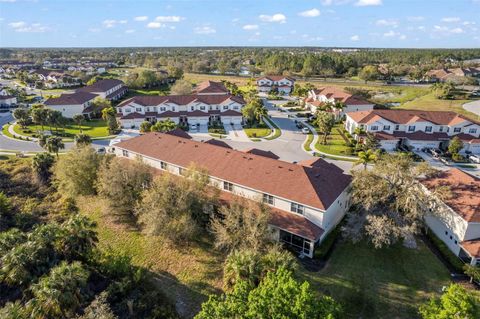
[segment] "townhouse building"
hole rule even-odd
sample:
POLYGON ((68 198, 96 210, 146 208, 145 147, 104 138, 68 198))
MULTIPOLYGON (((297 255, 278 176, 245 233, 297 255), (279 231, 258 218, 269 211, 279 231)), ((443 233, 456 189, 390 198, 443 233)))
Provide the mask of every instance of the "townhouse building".
POLYGON ((82 83, 80 79, 72 76, 68 74, 63 70, 53 70, 39 69, 30 72, 30 75, 36 75, 41 82, 42 82, 44 87, 49 89, 58 88, 62 88, 76 86, 80 85, 82 83))
POLYGON ((437 186, 447 186, 450 191, 450 196, 443 200, 438 199, 438 205, 431 210, 432 214, 427 216, 425 220, 428 227, 438 238, 442 240, 453 253, 465 262, 474 265, 480 265, 480 179, 473 176, 457 168, 454 168, 447 171, 440 172, 435 176, 422 180, 422 184, 424 185, 427 192, 432 192, 437 186))
POLYGON ((152 123, 164 120, 168 118, 181 125, 207 125, 215 123, 232 124, 241 124, 243 120, 241 110, 245 104, 244 98, 228 94, 199 94, 195 95, 148 96, 136 96, 126 100, 117 106, 117 117, 123 128, 138 128, 143 121, 148 121, 152 123))
POLYGON ((95 94, 100 97, 111 101, 115 101, 121 98, 127 93, 128 89, 125 85, 123 81, 116 79, 101 79, 94 83, 94 84, 83 87, 76 90, 76 92, 87 92, 95 94))
POLYGON ((257 86, 258 91, 268 93, 272 91, 277 91, 281 94, 289 94, 293 91, 294 87, 295 80, 293 78, 286 76, 275 76, 265 76, 261 77, 256 80, 257 86))
POLYGON ((46 107, 62 112, 62 115, 67 118, 71 118, 77 114, 81 114, 90 119, 93 112, 92 101, 98 96, 92 93, 86 92, 77 92, 70 94, 61 94, 59 97, 47 99, 44 103, 46 107))
POLYGON ((454 112, 440 111, 400 110, 379 110, 375 110, 346 113, 345 129, 351 134, 356 136, 357 140, 361 138, 361 134, 358 134, 357 128, 362 131, 374 134, 380 143, 380 147, 387 151, 392 151, 402 145, 414 150, 420 150, 424 148, 436 148, 444 150, 448 147, 449 142, 455 135, 465 143, 461 153, 470 152, 476 154, 480 154, 480 123, 471 120, 464 116, 454 112))
POLYGON ((374 108, 374 104, 369 102, 363 98, 352 94, 342 89, 334 87, 322 87, 322 88, 311 90, 309 91, 305 100, 305 108, 314 114, 318 109, 322 109, 326 104, 334 105, 338 103, 342 104, 343 108, 331 109, 329 111, 333 112, 337 118, 341 117, 347 113, 352 112, 372 110, 374 108))
POLYGON ((466 77, 480 77, 480 67, 468 67, 466 68, 456 68, 448 69, 444 68, 435 70, 431 70, 426 73, 423 80, 430 82, 446 82, 448 81, 456 83, 462 83, 466 77))
POLYGON ((211 143, 203 143, 175 135, 160 133, 150 133, 112 145, 110 151, 119 157, 141 160, 145 163, 164 172, 181 175, 193 164, 206 169, 209 175, 210 185, 216 187, 225 193, 263 202, 272 209, 269 222, 275 239, 288 245, 305 256, 312 257, 315 245, 323 240, 328 233, 340 222, 349 207, 349 191, 351 176, 344 174, 341 169, 320 159, 293 164, 265 156, 235 150, 211 143))

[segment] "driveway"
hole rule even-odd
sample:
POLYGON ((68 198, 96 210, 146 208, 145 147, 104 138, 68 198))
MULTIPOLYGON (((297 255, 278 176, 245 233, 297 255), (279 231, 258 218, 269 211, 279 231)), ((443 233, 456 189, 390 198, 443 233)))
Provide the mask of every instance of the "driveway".
POLYGON ((466 103, 463 106, 463 108, 468 111, 476 114, 476 115, 480 116, 480 100, 477 100, 472 102, 466 103))
POLYGON ((240 124, 228 124, 224 123, 223 125, 229 139, 233 141, 244 142, 251 142, 240 124))

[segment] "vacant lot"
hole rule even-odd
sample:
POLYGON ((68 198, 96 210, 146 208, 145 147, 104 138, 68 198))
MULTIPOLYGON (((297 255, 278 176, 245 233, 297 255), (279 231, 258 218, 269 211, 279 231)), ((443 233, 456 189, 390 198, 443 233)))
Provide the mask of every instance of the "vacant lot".
POLYGON ((392 248, 374 249, 371 245, 364 243, 354 244, 347 242, 341 242, 335 248, 325 268, 318 272, 302 272, 301 278, 309 281, 316 290, 330 295, 342 303, 348 318, 414 318, 418 317, 416 312, 419 305, 435 293, 440 293, 443 286, 449 285, 449 274, 447 270, 420 240, 418 249, 408 249, 398 245, 392 248))

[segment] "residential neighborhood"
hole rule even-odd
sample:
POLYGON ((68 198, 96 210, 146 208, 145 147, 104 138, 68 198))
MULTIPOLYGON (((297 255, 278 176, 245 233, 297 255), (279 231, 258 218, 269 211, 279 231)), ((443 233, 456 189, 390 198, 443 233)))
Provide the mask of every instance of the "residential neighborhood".
POLYGON ((65 0, 17 1, 0 1, 0 319, 74 319, 243 319, 296 318, 361 319, 480 319, 480 41, 478 34, 480 3, 471 0, 447 1, 338 0, 274 2, 256 1, 125 1, 119 2, 65 0))

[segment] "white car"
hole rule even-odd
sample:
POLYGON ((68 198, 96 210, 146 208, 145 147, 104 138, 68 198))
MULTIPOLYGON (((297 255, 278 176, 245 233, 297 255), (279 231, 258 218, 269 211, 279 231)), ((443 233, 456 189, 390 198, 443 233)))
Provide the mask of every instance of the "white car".
POLYGON ((470 155, 469 157, 470 161, 474 162, 475 163, 479 163, 480 165, 480 156, 476 155, 470 155))
POLYGON ((305 134, 309 134, 310 133, 310 129, 306 127, 303 127, 302 129, 302 133, 305 134))

